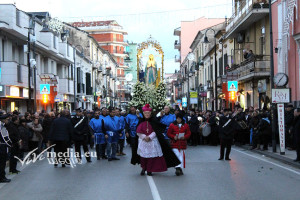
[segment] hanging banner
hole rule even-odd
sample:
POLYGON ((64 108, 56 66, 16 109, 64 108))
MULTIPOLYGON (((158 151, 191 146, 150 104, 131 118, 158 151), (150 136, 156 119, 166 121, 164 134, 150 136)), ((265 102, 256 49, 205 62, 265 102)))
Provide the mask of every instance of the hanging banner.
POLYGON ((280 147, 280 154, 284 155, 285 153, 285 126, 284 109, 284 104, 277 104, 278 116, 278 125, 279 131, 280 147))

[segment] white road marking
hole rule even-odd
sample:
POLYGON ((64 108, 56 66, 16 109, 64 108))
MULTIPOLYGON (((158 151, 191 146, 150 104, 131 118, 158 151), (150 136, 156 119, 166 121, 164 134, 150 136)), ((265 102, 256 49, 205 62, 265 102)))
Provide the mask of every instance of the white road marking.
POLYGON ((294 173, 298 175, 300 175, 300 172, 297 171, 289 168, 287 167, 285 167, 276 163, 269 161, 266 159, 264 159, 260 157, 252 155, 236 149, 234 148, 232 149, 238 152, 249 156, 250 157, 255 158, 262 161, 272 164, 278 167, 294 173))
POLYGON ((149 184, 153 198, 153 200, 161 200, 158 190, 152 177, 153 176, 149 176, 145 175, 147 176, 147 180, 149 184))

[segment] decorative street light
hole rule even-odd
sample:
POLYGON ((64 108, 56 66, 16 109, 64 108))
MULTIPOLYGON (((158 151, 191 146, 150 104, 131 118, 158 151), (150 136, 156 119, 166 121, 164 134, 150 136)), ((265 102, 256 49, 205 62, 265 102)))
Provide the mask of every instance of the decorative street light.
POLYGON ((215 58, 214 57, 215 64, 214 68, 215 70, 214 74, 215 82, 215 89, 214 87, 215 95, 214 97, 215 101, 214 107, 215 109, 213 110, 217 111, 218 109, 218 105, 217 101, 218 99, 217 95, 218 97, 217 92, 217 60, 216 55, 217 57, 216 50, 216 39, 215 30, 211 28, 208 28, 205 33, 204 42, 205 43, 207 44, 210 43, 207 36, 207 31, 212 30, 214 32, 215 44, 214 50, 215 58))

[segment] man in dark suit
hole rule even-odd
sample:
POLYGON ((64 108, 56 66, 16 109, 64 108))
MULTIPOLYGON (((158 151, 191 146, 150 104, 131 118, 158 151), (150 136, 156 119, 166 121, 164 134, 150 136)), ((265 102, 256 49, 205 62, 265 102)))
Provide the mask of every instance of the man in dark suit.
POLYGON ((192 146, 196 146, 200 144, 199 126, 199 121, 196 115, 195 114, 195 109, 191 109, 190 114, 190 120, 188 120, 188 123, 190 127, 191 135, 191 142, 192 146))
POLYGON ((290 132, 293 134, 294 134, 296 146, 297 157, 296 158, 294 161, 296 162, 300 162, 300 108, 296 108, 298 109, 295 109, 294 114, 294 121, 290 132))
POLYGON ((83 115, 80 107, 79 109, 76 109, 76 116, 73 116, 71 119, 74 129, 73 136, 72 140, 73 138, 75 145, 75 153, 77 157, 78 163, 81 163, 81 146, 83 146, 83 148, 87 162, 91 162, 91 159, 90 154, 88 148, 88 140, 90 132, 90 130, 88 122, 88 118, 83 115))
POLYGON ((1 120, 0 127, 1 131, 0 140, 0 183, 7 183, 11 181, 11 180, 6 178, 5 174, 5 170, 6 162, 8 157, 7 152, 8 147, 13 145, 9 137, 9 135, 5 125, 9 123, 9 121, 7 118, 10 116, 8 115, 4 115, 1 111, 0 114, 0 122, 1 120))
POLYGON ((64 153, 66 152, 72 138, 73 128, 71 121, 67 118, 67 114, 68 112, 67 110, 63 110, 60 117, 55 119, 52 124, 51 127, 49 134, 49 138, 52 142, 52 144, 55 144, 54 149, 56 155, 55 162, 54 166, 57 167, 58 163, 62 164, 62 167, 65 167, 65 164, 69 164, 70 162, 68 158, 64 157, 64 153), (58 156, 61 155, 63 156, 58 156))
MULTIPOLYGON (((224 109, 224 117, 223 115, 220 119, 219 126, 219 134, 221 146, 220 147, 220 156, 219 160, 223 160, 224 159, 224 155, 225 149, 226 147, 226 151, 225 160, 226 160, 230 161, 231 159, 229 157, 233 140, 236 123, 234 117, 233 117, 229 115, 230 111, 230 109, 224 109)), ((234 115, 235 116, 236 112, 234 115)))

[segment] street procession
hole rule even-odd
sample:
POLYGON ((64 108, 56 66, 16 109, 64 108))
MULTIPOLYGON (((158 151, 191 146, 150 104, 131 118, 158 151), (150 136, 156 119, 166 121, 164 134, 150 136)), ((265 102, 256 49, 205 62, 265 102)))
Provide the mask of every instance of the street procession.
POLYGON ((0 200, 55 200, 59 199, 70 200, 98 199, 105 200, 178 200, 218 199, 231 200, 300 200, 300 21, 299 0, 186 0, 141 2, 113 0, 109 2, 70 0, 63 1, 9 0, 0 0, 0 200))

